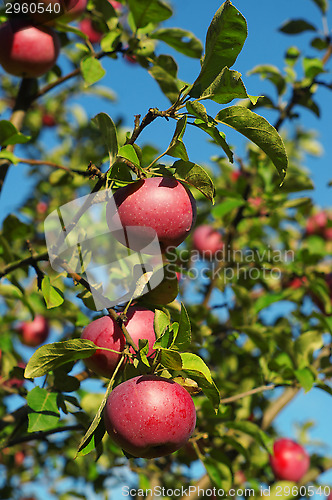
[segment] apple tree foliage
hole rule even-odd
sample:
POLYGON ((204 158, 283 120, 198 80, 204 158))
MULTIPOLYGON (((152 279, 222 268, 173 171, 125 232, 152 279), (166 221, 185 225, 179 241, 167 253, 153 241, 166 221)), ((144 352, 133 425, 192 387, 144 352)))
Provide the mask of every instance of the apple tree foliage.
MULTIPOLYGON (((278 414, 299 392, 317 388, 330 394, 332 317, 331 294, 324 277, 329 270, 332 242, 305 230, 307 218, 318 211, 308 193, 314 188, 309 172, 302 166, 306 154, 319 154, 320 149, 313 132, 293 123, 304 107, 319 117, 320 111, 315 99, 322 87, 331 88, 327 72, 332 49, 330 38, 305 19, 288 20, 279 30, 290 36, 310 30, 315 57, 308 57, 291 44, 285 56, 283 70, 266 62, 250 71, 271 83, 271 96, 250 96, 245 88, 249 77, 243 78, 236 63, 247 36, 247 20, 229 0, 221 5, 208 28, 204 46, 191 32, 162 23, 172 17, 172 5, 160 0, 122 0, 123 10, 116 10, 105 0, 89 0, 86 16, 92 19, 103 34, 100 45, 92 45, 75 24, 56 23, 64 54, 73 69, 65 71, 60 62, 42 78, 17 80, 3 72, 0 131, 0 181, 1 187, 9 170, 20 164, 29 164, 35 188, 18 212, 5 217, 0 234, 1 351, 0 462, 0 498, 19 498, 28 491, 37 495, 36 482, 62 500, 91 497, 93 491, 107 499, 112 488, 125 483, 129 469, 132 487, 148 488, 159 484, 172 489, 197 483, 189 474, 192 463, 200 460, 206 472, 199 484, 223 488, 244 485, 255 489, 258 497, 261 483, 278 486, 269 464, 269 454, 277 434, 273 423, 278 414), (43 229, 44 216, 77 197, 109 187, 118 188, 139 177, 171 174, 191 189, 197 201, 197 224, 207 224, 222 230, 226 256, 220 262, 207 262, 204 276, 193 277, 203 263, 190 259, 191 237, 177 250, 176 269, 181 272, 180 300, 165 306, 155 306, 158 363, 149 364, 145 343, 141 343, 130 377, 156 369, 185 386, 193 396, 197 411, 197 428, 187 445, 172 455, 149 461, 127 457, 106 435, 101 416, 108 394, 124 375, 119 372, 110 382, 88 373, 81 361, 96 352, 92 342, 80 339, 82 328, 98 317, 85 277, 73 274, 65 267, 59 274, 49 266, 43 229), (102 61, 128 55, 152 77, 170 102, 167 110, 152 106, 142 118, 134 108, 132 132, 103 111, 89 121, 81 105, 73 104, 75 98, 86 95, 112 102, 115 95, 107 85, 102 61), (47 317, 56 341, 34 350, 23 349, 17 330, 17 322, 31 320, 38 314, 47 317), (201 141, 213 141, 217 152, 209 167, 198 164, 188 156, 184 133, 191 127, 201 130, 201 141), (167 46, 188 57, 201 59, 201 70, 190 83, 179 80, 177 61, 165 51, 167 46), (166 117, 171 139, 166 151, 148 142, 148 129, 166 117), (54 147, 51 151, 41 135, 44 114, 54 116, 54 147), (226 137, 230 127, 246 138, 246 150, 239 158, 226 137), (273 256, 279 251, 294 257, 274 261, 273 256), (270 306, 280 304, 278 315, 269 314, 270 306), (292 304, 291 312, 282 305, 286 302, 292 304), (273 124, 263 117, 266 110, 273 124), (291 285, 299 277, 301 286, 291 285), (26 369, 17 365, 23 359, 26 369)), ((315 453, 302 484, 320 484, 319 473, 332 467, 332 459, 315 453)), ((328 1, 313 0, 325 20, 328 1)), ((309 443, 307 423, 298 436, 304 446, 309 443)), ((289 498, 296 497, 296 490, 291 490, 289 498)))

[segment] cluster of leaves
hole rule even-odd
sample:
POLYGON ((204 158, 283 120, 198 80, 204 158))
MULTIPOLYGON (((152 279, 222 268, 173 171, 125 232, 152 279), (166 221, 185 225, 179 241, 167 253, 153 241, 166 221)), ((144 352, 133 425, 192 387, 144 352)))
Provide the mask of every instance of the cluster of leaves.
MULTIPOLYGON (((307 217, 315 211, 311 198, 297 194, 314 188, 309 175, 303 168, 304 153, 320 152, 313 135, 300 128, 282 139, 277 131, 286 119, 295 119, 301 105, 320 115, 312 96, 324 83, 326 56, 308 59, 292 46, 287 52, 285 74, 269 64, 256 67, 251 72, 269 80, 277 90, 277 99, 249 96, 239 73, 232 69, 247 37, 246 20, 229 0, 219 8, 208 30, 200 72, 192 85, 177 79, 177 64, 171 56, 157 53, 158 39, 188 57, 201 58, 203 47, 193 34, 179 28, 164 28, 159 25, 173 14, 169 6, 159 0, 128 1, 123 19, 107 1, 90 1, 88 14, 104 33, 98 53, 90 43, 72 45, 73 36, 87 37, 74 27, 59 24, 63 49, 82 78, 74 85, 56 88, 63 70, 58 65, 44 77, 45 87, 36 90, 26 114, 22 131, 6 120, 0 121, 1 160, 17 163, 32 159, 31 175, 35 180, 34 194, 16 215, 6 217, 0 234, 1 248, 0 291, 4 300, 0 337, 3 401, 1 416, 2 463, 6 465, 6 481, 1 487, 0 497, 12 499, 16 473, 20 474, 22 484, 46 474, 52 484, 52 467, 60 478, 82 478, 97 492, 102 491, 110 474, 121 484, 121 468, 128 463, 121 450, 104 435, 101 414, 111 388, 122 379, 117 376, 98 392, 91 392, 85 371, 78 374, 75 363, 96 351, 93 343, 79 339, 81 329, 96 317, 90 290, 77 288, 68 271, 56 272, 49 266, 42 226, 45 215, 72 199, 97 188, 93 177, 98 173, 97 187, 120 187, 141 176, 172 175, 192 188, 198 204, 198 222, 222 227, 229 252, 221 263, 207 263, 207 279, 190 280, 194 269, 190 258, 191 238, 177 254, 176 264, 182 272, 181 294, 187 307, 176 302, 155 311, 157 360, 151 362, 146 356, 148 345, 141 342, 134 364, 125 367, 125 378, 159 367, 161 374, 173 378, 193 394, 198 416, 196 431, 189 444, 174 455, 143 464, 140 460, 130 460, 130 465, 137 474, 139 487, 147 488, 156 481, 172 489, 191 482, 185 470, 175 466, 201 460, 212 484, 225 490, 237 483, 236 471, 244 471, 250 486, 258 492, 260 484, 274 482, 267 460, 276 433, 272 425, 277 406, 262 391, 281 386, 291 394, 317 387, 331 394, 330 384, 331 300, 324 278, 332 245, 319 236, 307 236, 304 228, 307 217), (106 73, 101 63, 104 57, 114 58, 123 52, 134 55, 138 64, 147 70, 170 101, 170 108, 163 112, 153 107, 130 135, 104 112, 89 122, 82 107, 71 104, 74 97, 87 92, 111 101, 115 98, 111 90, 96 84, 106 73), (15 329, 17 319, 23 320, 40 313, 48 318, 59 341, 42 347, 32 355, 25 370, 26 385, 15 388, 5 384, 14 377, 23 378, 23 370, 16 367, 22 351, 15 329), (190 125, 203 131, 220 150, 211 170, 190 161, 184 142, 184 133, 190 125), (142 130, 160 116, 176 120, 173 137, 165 151, 135 143, 142 130), (234 181, 234 154, 219 126, 229 126, 250 140, 245 157, 239 160, 239 178, 234 181), (57 147, 50 152, 41 132, 42 115, 46 112, 55 115, 57 147), (201 101, 226 105, 238 98, 237 104, 219 109, 213 118, 201 101), (273 278, 276 251, 296 256, 293 260, 278 260, 279 279, 273 278), (255 111, 273 108, 277 117, 275 127, 255 111), (272 306, 291 303, 292 313, 273 315, 272 306), (13 393, 24 399, 23 406, 9 415, 13 393), (307 278, 306 285, 295 290, 288 286, 294 276, 307 278), (17 469, 12 467, 17 449, 24 450, 25 460, 17 469), (325 315, 319 308, 306 306, 311 295, 324 304, 325 315), (294 64, 302 59, 304 77, 298 81, 294 64), (56 98, 48 96, 48 86, 57 89, 56 98), (214 291, 221 300, 216 304, 209 300, 214 291), (163 157, 172 157, 173 164, 160 164, 163 157), (198 304, 191 300, 193 291, 201 298, 198 304), (93 451, 98 462, 84 458, 93 451), (41 170, 37 159, 42 158, 46 168, 41 170), (254 269, 259 273, 253 277, 249 270, 254 269), (101 169, 91 170, 91 162, 101 169), (16 146, 15 155, 9 146, 16 146)), ((10 77, 3 77, 4 111, 9 110, 16 95, 10 77)), ((286 23, 280 30, 292 34, 316 28, 302 19, 286 23)), ((311 45, 318 51, 330 51, 330 40, 316 33, 311 45)), ((312 467, 328 468, 325 458, 317 455, 312 460, 312 467)), ((324 14, 327 7, 324 1, 316 2, 324 14)), ((68 490, 61 498, 69 500, 74 493, 68 490)))

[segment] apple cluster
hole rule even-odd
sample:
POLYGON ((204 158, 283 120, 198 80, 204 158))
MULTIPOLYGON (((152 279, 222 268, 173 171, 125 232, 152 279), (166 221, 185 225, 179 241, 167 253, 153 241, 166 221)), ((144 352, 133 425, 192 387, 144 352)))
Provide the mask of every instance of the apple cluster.
MULTIPOLYGON (((110 394, 104 412, 105 427, 112 439, 128 454, 136 457, 153 458, 169 454, 177 450, 187 442, 195 427, 196 415, 194 403, 188 392, 176 382, 153 374, 137 376, 119 384, 110 394)), ((181 183, 172 177, 153 177, 138 180, 115 191, 114 200, 106 206, 106 220, 114 235, 120 243, 132 250, 142 251, 156 237, 163 255, 169 248, 179 246, 190 233, 196 220, 196 203, 190 191, 181 183)), ((95 373, 104 377, 111 378, 114 373, 126 344, 125 336, 118 322, 109 316, 105 316, 91 322, 82 332, 81 338, 91 340, 98 348, 93 355, 85 360, 87 367, 95 373)), ((148 340, 147 359, 153 359, 156 353, 153 347, 156 340, 154 325, 155 313, 147 308, 136 304, 130 306, 126 312, 126 319, 123 324, 137 347, 141 339, 148 340)), ((167 277, 158 287, 147 294, 152 302, 167 303, 174 298, 176 276, 167 277)), ((128 353, 135 355, 132 346, 128 353)), ((129 355, 126 364, 133 362, 129 355)))

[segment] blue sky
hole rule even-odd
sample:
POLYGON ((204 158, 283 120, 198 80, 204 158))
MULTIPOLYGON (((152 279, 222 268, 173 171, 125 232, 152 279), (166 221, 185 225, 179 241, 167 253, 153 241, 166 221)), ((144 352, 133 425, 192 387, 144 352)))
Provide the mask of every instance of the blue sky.
MULTIPOLYGON (((313 56, 318 55, 309 46, 308 41, 313 36, 309 33, 293 37, 282 34, 276 30, 287 18, 305 18, 322 30, 321 13, 312 0, 279 0, 275 2, 271 0, 234 0, 233 4, 242 12, 248 23, 248 38, 234 68, 241 72, 249 94, 255 95, 270 94, 274 92, 272 85, 256 76, 246 76, 247 72, 258 64, 268 63, 283 68, 283 56, 289 45, 295 45, 304 50, 306 55, 313 56)), ((135 65, 130 65, 121 58, 117 60, 105 60, 106 76, 100 83, 112 88, 119 99, 113 104, 87 96, 77 100, 91 118, 101 111, 108 113, 114 121, 120 116, 124 118, 124 125, 130 130, 133 124, 134 115, 139 114, 144 116, 150 107, 169 108, 169 101, 160 93, 159 88, 146 71, 135 65)), ((326 450, 316 446, 309 451, 319 451, 332 455, 332 434, 330 430, 331 398, 315 388, 306 395, 301 394, 277 417, 276 424, 281 434, 296 439, 295 424, 310 420, 314 421, 315 425, 310 433, 311 438, 326 444, 326 450)), ((306 127, 317 129, 325 153, 319 158, 307 157, 305 164, 311 170, 316 190, 310 194, 319 205, 326 207, 331 205, 331 189, 326 186, 331 177, 330 159, 332 155, 331 126, 332 104, 331 95, 326 89, 321 89, 317 100, 321 107, 322 115, 320 121, 311 113, 301 108, 300 122, 306 127)), ((164 25, 177 26, 191 31, 204 42, 207 27, 220 4, 217 0, 200 1, 196 0, 179 0, 173 2, 175 16, 164 25)), ((26 177, 27 167, 19 165, 11 167, 0 201, 0 222, 22 204, 31 189, 31 181, 26 177)), ((216 147, 207 143, 204 136, 195 130, 187 130, 185 140, 190 160, 207 165, 211 156, 219 153, 216 147)), ((144 131, 139 142, 157 143, 161 148, 167 147, 174 130, 174 124, 160 119, 144 131)), ((159 52, 174 55, 179 65, 179 78, 192 83, 199 71, 199 61, 187 58, 176 53, 161 43, 159 52)), ((227 128, 226 132, 229 142, 241 150, 243 143, 242 137, 227 128)), ((221 107, 213 103, 208 107, 212 115, 217 113, 221 107)), ((324 481, 332 485, 332 472, 324 474, 324 481)), ((52 143, 51 132, 47 132, 46 138, 52 143)), ((330 25, 332 26, 332 17, 330 11, 328 15, 330 25)), ((275 116, 265 114, 273 123, 275 116)), ((263 113, 260 107, 257 113, 263 113)))

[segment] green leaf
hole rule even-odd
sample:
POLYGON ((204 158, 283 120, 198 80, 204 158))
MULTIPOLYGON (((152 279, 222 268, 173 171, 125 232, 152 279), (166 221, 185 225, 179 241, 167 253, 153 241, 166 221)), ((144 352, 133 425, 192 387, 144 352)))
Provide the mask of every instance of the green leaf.
POLYGON ((324 15, 327 12, 328 8, 328 0, 313 0, 313 1, 319 8, 322 12, 324 15))
POLYGON ((171 347, 173 343, 174 338, 174 334, 173 330, 169 327, 166 328, 166 329, 160 337, 155 341, 154 345, 154 349, 159 349, 159 348, 163 349, 167 349, 171 347))
POLYGON ((183 303, 181 303, 181 309, 179 325, 178 331, 172 348, 180 350, 184 350, 188 348, 191 342, 191 328, 190 319, 187 311, 183 303))
POLYGON ((82 445, 77 452, 76 456, 84 456, 88 454, 98 447, 101 446, 102 440, 105 434, 105 428, 104 421, 100 418, 98 424, 96 427, 83 442, 82 445))
POLYGON ((174 134, 169 146, 165 154, 176 158, 180 158, 185 161, 190 161, 184 144, 182 140, 185 130, 186 130, 187 118, 188 117, 184 116, 178 120, 174 134))
POLYGON ((214 186, 212 180, 206 171, 200 166, 194 163, 188 161, 178 160, 173 164, 173 168, 175 168, 175 177, 184 182, 194 187, 200 191, 207 198, 213 202, 215 191, 214 186))
POLYGON ((30 359, 25 369, 25 378, 33 378, 45 375, 56 368, 71 361, 75 361, 80 359, 84 359, 93 355, 96 351, 96 347, 94 343, 88 340, 82 339, 71 339, 60 342, 45 345, 36 350, 30 359))
POLYGON ((259 426, 252 422, 248 421, 239 421, 237 422, 233 421, 225 422, 225 426, 232 429, 242 432, 251 436, 262 446, 271 454, 273 450, 273 439, 266 434, 263 430, 261 430, 259 426))
POLYGON ((46 304, 47 309, 49 309, 57 307, 61 305, 64 301, 63 293, 57 288, 50 284, 50 278, 46 275, 44 275, 41 286, 42 293, 46 304))
POLYGON ((85 86, 87 87, 95 83, 105 76, 106 72, 102 66, 99 60, 92 56, 88 56, 81 61, 80 66, 82 75, 85 82, 85 86))
POLYGON ((177 79, 177 68, 176 64, 173 59, 169 56, 160 55, 156 60, 152 67, 150 67, 148 71, 151 76, 155 79, 159 86, 161 90, 170 101, 172 104, 176 101, 179 95, 180 90, 184 86, 183 82, 177 79))
POLYGON ((290 20, 285 22, 279 29, 281 32, 292 35, 294 34, 298 34, 307 31, 317 31, 316 27, 310 23, 309 23, 305 20, 301 19, 297 19, 295 20, 290 20))
POLYGON ((245 40, 247 36, 247 29, 246 20, 238 10, 233 6, 229 0, 225 1, 216 13, 209 27, 206 38, 205 49, 205 54, 200 74, 196 80, 190 92, 190 96, 197 98, 201 96, 211 85, 224 67, 230 68, 235 62, 238 55, 242 49, 245 40))
POLYGON ((109 171, 107 176, 109 179, 123 181, 126 185, 130 182, 132 182, 132 178, 130 168, 126 164, 125 162, 120 160, 114 163, 109 171))
POLYGON ((283 94, 286 89, 286 81, 280 71, 276 66, 266 64, 264 65, 259 65, 253 68, 247 75, 259 74, 262 79, 267 79, 273 83, 277 89, 279 95, 283 94))
POLYGON ((9 160, 11 163, 15 164, 19 163, 19 159, 11 152, 4 150, 0 152, 0 159, 4 159, 9 160))
POLYGON ((111 52, 115 49, 118 44, 121 37, 121 31, 117 29, 113 29, 113 30, 108 32, 104 37, 103 35, 101 42, 100 41, 101 49, 105 52, 111 52))
POLYGON ((0 120, 0 146, 5 147, 9 145, 20 144, 25 143, 29 141, 31 137, 21 134, 11 122, 6 120, 0 120))
POLYGON ((322 333, 315 330, 311 330, 301 334, 294 342, 294 352, 300 369, 309 365, 312 360, 312 356, 314 352, 322 347, 324 343, 322 337, 322 333))
POLYGON ((93 118, 92 117, 92 122, 98 127, 102 135, 104 143, 107 148, 110 160, 110 164, 113 163, 118 153, 118 143, 116 127, 113 121, 110 116, 103 112, 98 114, 93 118))
POLYGON ((210 99, 220 104, 224 104, 228 103, 234 99, 244 99, 249 98, 252 104, 256 104, 259 97, 249 96, 241 78, 241 73, 231 70, 227 67, 224 67, 222 71, 218 74, 211 84, 201 93, 200 99, 210 99))
POLYGON ((149 349, 149 343, 148 339, 144 339, 140 338, 139 341, 139 355, 142 362, 144 364, 149 367, 150 367, 150 364, 148 358, 147 360, 147 356, 149 349))
POLYGON ((313 79, 318 75, 325 72, 324 67, 322 60, 318 58, 314 58, 304 57, 303 60, 303 67, 305 74, 307 78, 313 79))
POLYGON ((172 10, 169 5, 159 0, 140 0, 139 2, 136 0, 128 0, 128 4, 136 26, 136 28, 141 28, 145 27, 149 23, 157 24, 168 19, 172 14, 172 10))
POLYGON ((215 125, 216 123, 213 119, 213 118, 208 116, 206 109, 204 105, 198 101, 190 101, 186 103, 186 107, 188 112, 201 120, 206 124, 211 124, 211 126, 215 125))
POLYGON ((182 365, 182 371, 184 371, 188 377, 196 381, 199 386, 205 394, 209 399, 215 408, 219 407, 220 401, 220 395, 218 390, 212 378, 209 368, 201 358, 195 354, 189 353, 181 353, 182 365))
POLYGON ((200 58, 202 54, 203 48, 200 40, 195 37, 191 32, 178 28, 163 28, 153 32, 150 36, 150 38, 160 40, 166 43, 173 48, 179 52, 189 57, 200 58))
POLYGON ((93 444, 95 444, 95 438, 93 438, 94 433, 96 438, 97 429, 100 423, 101 419, 102 413, 107 402, 107 400, 112 390, 114 383, 114 379, 111 379, 109 383, 106 391, 102 401, 96 414, 91 424, 79 444, 76 454, 75 458, 80 455, 84 455, 92 451, 93 447, 90 440, 94 439, 93 444), (88 450, 85 449, 88 447, 88 450))
POLYGON ((130 144, 126 144, 120 148, 118 152, 118 156, 126 159, 132 163, 138 168, 140 168, 140 162, 134 147, 130 144))
POLYGON ((216 460, 211 457, 205 457, 203 462, 206 469, 208 475, 214 487, 220 489, 226 489, 222 491, 227 491, 231 488, 232 484, 232 473, 230 469, 226 464, 216 460))
POLYGON ((39 387, 36 387, 28 393, 27 400, 27 404, 29 408, 28 418, 29 422, 28 431, 32 432, 49 430, 53 428, 57 425, 60 416, 57 404, 57 393, 48 391, 39 387))
POLYGON ((285 300, 285 295, 284 291, 279 293, 275 293, 265 294, 259 297, 256 301, 254 305, 254 313, 257 314, 258 312, 274 303, 283 300, 285 300))
POLYGON ((224 109, 219 112, 216 117, 216 121, 223 123, 238 131, 253 142, 262 149, 274 164, 282 180, 285 178, 288 162, 287 154, 282 139, 275 128, 264 118, 241 106, 232 106, 224 109))
POLYGON ((178 371, 182 369, 182 361, 181 356, 178 352, 171 349, 162 349, 161 351, 160 362, 165 368, 178 371))
POLYGON ((225 134, 217 129, 215 125, 211 126, 211 124, 208 125, 202 121, 198 119, 196 119, 194 124, 209 135, 210 135, 216 144, 222 147, 230 162, 233 163, 233 153, 225 139, 225 134))
POLYGON ((167 314, 166 314, 162 311, 158 309, 156 309, 154 319, 154 330, 156 334, 157 339, 161 337, 166 330, 167 328, 170 324, 170 320, 167 314))
POLYGON ((315 378, 309 368, 303 368, 301 369, 295 370, 294 373, 297 379, 306 392, 310 391, 310 390, 313 386, 315 379, 315 378))
POLYGON ((243 199, 233 198, 226 198, 223 202, 218 204, 213 207, 212 212, 213 217, 218 218, 218 217, 222 217, 233 210, 234 209, 244 205, 244 203, 245 203, 243 199))

